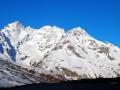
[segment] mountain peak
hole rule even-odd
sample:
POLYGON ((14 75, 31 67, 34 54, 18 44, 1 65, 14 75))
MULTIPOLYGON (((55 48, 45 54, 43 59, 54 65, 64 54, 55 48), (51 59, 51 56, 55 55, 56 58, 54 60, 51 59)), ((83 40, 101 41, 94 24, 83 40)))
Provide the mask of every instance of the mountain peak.
POLYGON ((12 22, 12 24, 16 24, 17 26, 17 24, 21 24, 20 21, 16 21, 12 22))
POLYGON ((67 32, 73 34, 74 36, 78 36, 78 37, 82 36, 86 36, 91 37, 85 30, 80 27, 76 27, 78 28, 74 28, 67 32))
POLYGON ((56 32, 56 31, 60 32, 64 32, 64 29, 60 28, 56 26, 52 26, 48 25, 47 26, 43 26, 43 27, 39 29, 42 30, 49 32, 56 32))
POLYGON ((9 24, 4 28, 7 30, 11 30, 16 29, 14 30, 18 29, 17 30, 24 27, 20 22, 21 21, 16 21, 14 22, 9 24))
POLYGON ((87 32, 83 29, 80 27, 76 27, 78 28, 74 28, 70 31, 81 33, 79 34, 87 34, 87 32))

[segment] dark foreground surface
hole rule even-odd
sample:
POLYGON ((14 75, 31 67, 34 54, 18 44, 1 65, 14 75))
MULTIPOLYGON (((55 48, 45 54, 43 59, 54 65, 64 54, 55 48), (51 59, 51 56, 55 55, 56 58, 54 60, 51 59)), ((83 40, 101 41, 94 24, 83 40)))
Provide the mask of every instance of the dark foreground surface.
MULTIPOLYGON (((6 88, 6 89, 4 87, 4 90, 116 90, 120 90, 120 78, 116 78, 118 79, 104 79, 88 80, 72 81, 63 82, 59 83, 51 83, 47 84, 49 83, 35 84, 22 86, 10 88, 6 88)), ((0 90, 2 90, 1 88, 0 90)))

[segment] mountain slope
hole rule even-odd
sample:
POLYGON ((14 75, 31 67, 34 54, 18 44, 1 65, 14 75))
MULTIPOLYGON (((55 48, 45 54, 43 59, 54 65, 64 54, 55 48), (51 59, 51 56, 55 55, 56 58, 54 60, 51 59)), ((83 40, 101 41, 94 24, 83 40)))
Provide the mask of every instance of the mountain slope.
POLYGON ((5 87, 11 87, 23 85, 35 83, 37 83, 48 82, 44 80, 45 79, 40 78, 40 75, 39 77, 34 75, 25 70, 23 70, 25 69, 12 63, 5 60, 5 58, 2 58, 5 56, 0 55, 0 88, 5 87))
POLYGON ((25 27, 17 21, 10 24, 8 24, 5 28, 1 30, 0 35, 1 39, 0 44, 0 50, 1 54, 2 54, 11 61, 15 62, 15 63, 21 65, 19 66, 25 67, 27 66, 36 70, 40 71, 40 72, 49 74, 64 80, 64 79, 71 80, 76 80, 84 78, 106 78, 119 77, 120 75, 120 49, 117 47, 107 42, 102 42, 95 39, 91 36, 84 30, 79 27, 66 32, 62 29, 55 26, 45 26, 39 29, 34 29, 29 27, 25 27))

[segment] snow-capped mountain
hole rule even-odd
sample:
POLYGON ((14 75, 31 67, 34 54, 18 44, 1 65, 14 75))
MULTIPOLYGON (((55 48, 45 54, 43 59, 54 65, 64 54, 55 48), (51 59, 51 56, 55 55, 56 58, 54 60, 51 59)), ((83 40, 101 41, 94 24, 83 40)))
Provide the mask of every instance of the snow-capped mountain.
POLYGON ((62 29, 55 26, 45 26, 39 29, 34 29, 30 27, 25 27, 19 22, 17 21, 7 25, 5 28, 0 31, 0 53, 9 61, 11 61, 23 67, 27 67, 36 69, 37 70, 44 73, 50 74, 59 78, 63 78, 69 80, 76 80, 84 78, 99 78, 101 77, 106 78, 119 77, 120 75, 120 49, 112 44, 111 44, 107 42, 102 42, 97 40, 91 36, 83 29, 79 27, 66 32, 62 29))

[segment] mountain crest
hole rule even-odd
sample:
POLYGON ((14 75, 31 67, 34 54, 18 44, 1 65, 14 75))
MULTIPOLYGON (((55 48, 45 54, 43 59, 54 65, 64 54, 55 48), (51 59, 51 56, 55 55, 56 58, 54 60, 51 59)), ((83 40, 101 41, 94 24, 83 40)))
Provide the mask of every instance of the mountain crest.
POLYGON ((42 30, 49 32, 64 32, 64 29, 56 27, 57 26, 52 26, 49 25, 45 26, 39 29, 42 30))
POLYGON ((87 32, 83 29, 80 27, 76 27, 78 28, 74 28, 71 30, 73 33, 77 33, 83 35, 83 34, 87 34, 87 32))
POLYGON ((24 27, 19 21, 16 21, 12 23, 7 25, 5 28, 7 30, 14 30, 12 29, 16 30, 19 30, 24 27))

